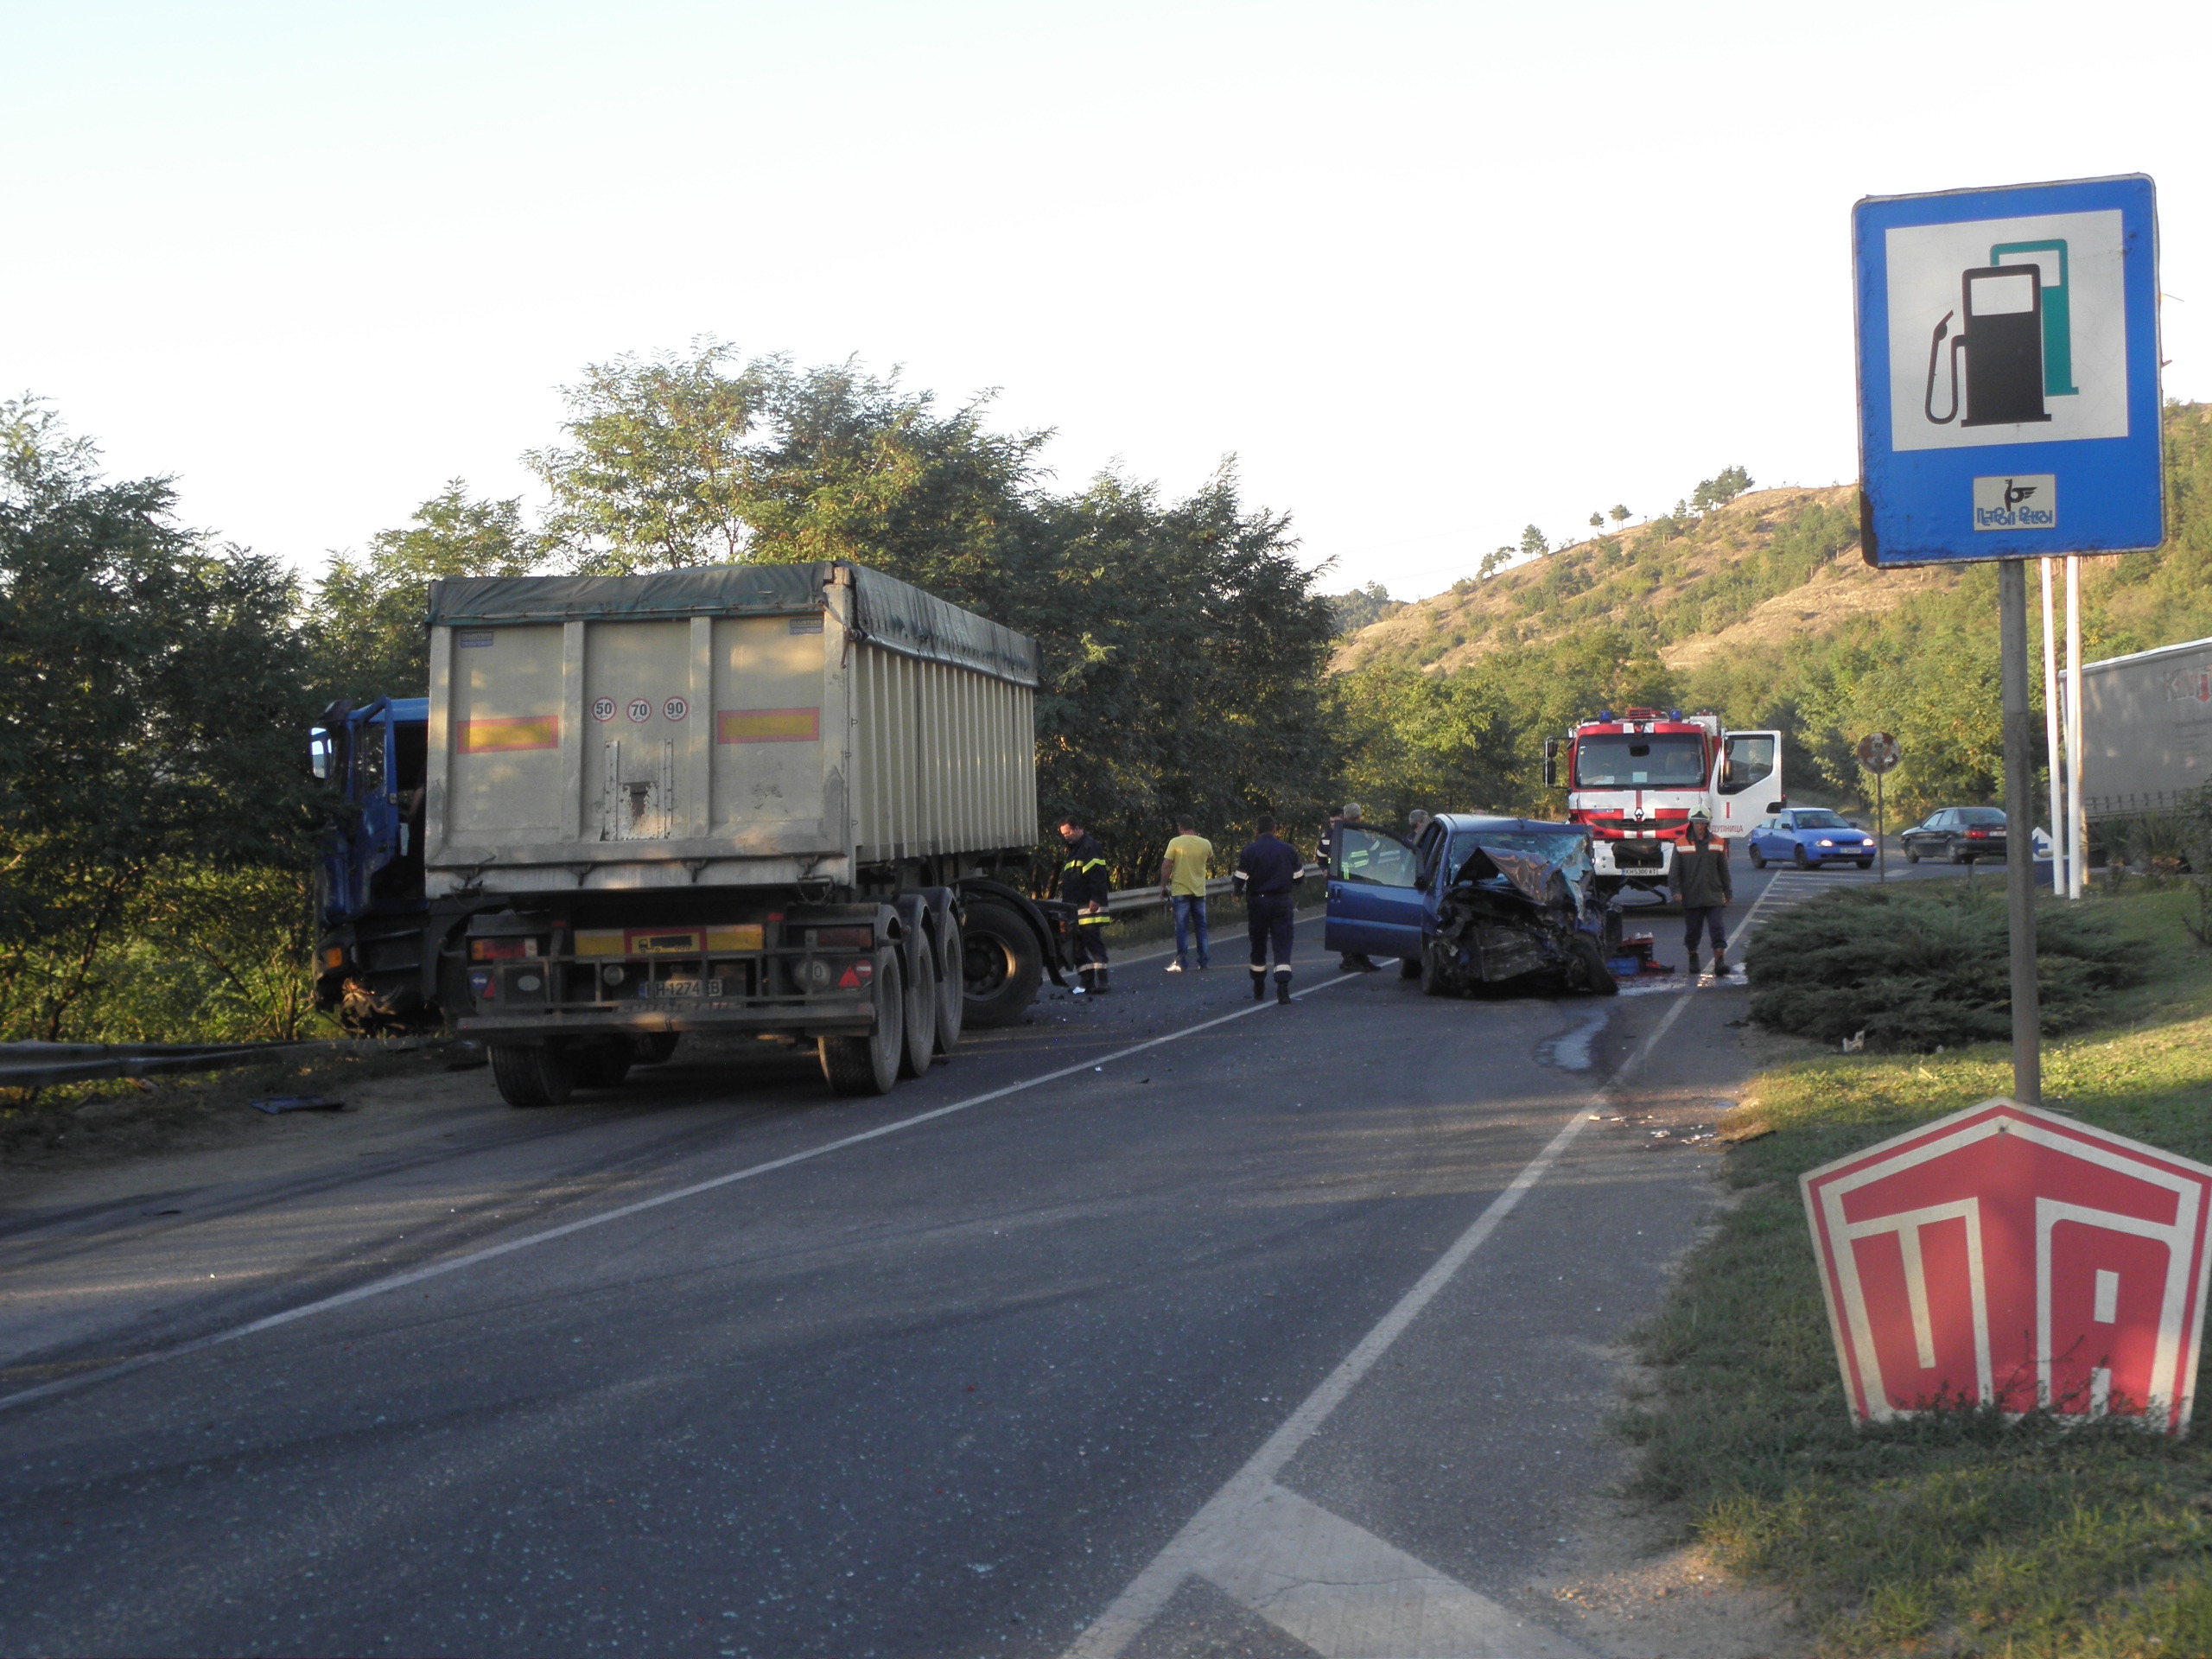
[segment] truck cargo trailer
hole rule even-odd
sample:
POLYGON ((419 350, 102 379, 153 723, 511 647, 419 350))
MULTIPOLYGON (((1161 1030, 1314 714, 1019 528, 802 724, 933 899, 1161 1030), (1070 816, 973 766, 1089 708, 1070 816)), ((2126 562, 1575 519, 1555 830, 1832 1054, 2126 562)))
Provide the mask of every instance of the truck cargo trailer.
POLYGON ((1058 965, 1064 921, 1019 892, 1037 835, 1033 717, 1039 659, 1036 641, 862 566, 842 563, 702 568, 624 577, 485 578, 433 583, 423 843, 425 899, 481 905, 467 920, 459 1030, 486 1043, 502 1096, 518 1106, 560 1099, 578 1083, 615 1082, 635 1055, 685 1032, 717 1032, 818 1046, 824 1074, 840 1093, 880 1093, 952 1046, 968 1017, 1013 1019, 1058 965))
POLYGON ((2200 639, 2082 665, 2082 791, 2085 817, 2094 819, 2164 811, 2183 804, 2183 798, 2212 782, 2212 639, 2200 639))

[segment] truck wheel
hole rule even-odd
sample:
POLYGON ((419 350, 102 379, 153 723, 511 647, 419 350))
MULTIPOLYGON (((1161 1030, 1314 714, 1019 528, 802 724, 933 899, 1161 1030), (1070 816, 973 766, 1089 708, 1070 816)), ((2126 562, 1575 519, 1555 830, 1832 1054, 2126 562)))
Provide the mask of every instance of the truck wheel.
POLYGON ((615 1087, 626 1079, 634 1059, 634 1047, 629 1037, 619 1035, 600 1042, 586 1045, 573 1052, 571 1062, 577 1084, 587 1088, 615 1087))
POLYGON ((914 971, 904 998, 904 1037, 899 1068, 900 1076, 917 1078, 925 1075, 936 1057, 938 990, 934 958, 930 943, 925 937, 916 940, 912 957, 914 971))
POLYGON ((963 1027, 966 998, 960 969, 963 961, 961 925, 948 913, 945 918, 945 934, 941 943, 943 961, 950 965, 950 971, 939 971, 938 981, 937 1045, 939 1054, 950 1054, 960 1040, 963 1027))
POLYGON ((873 976, 874 1029, 865 1036, 828 1036, 820 1039, 821 1064, 833 1092, 844 1096, 879 1096, 888 1092, 897 1082, 904 1044, 904 986, 896 948, 886 946, 876 952, 873 976))
POLYGON ((1011 1024, 1033 1001, 1045 974, 1037 937, 1022 915, 1006 905, 978 899, 969 904, 961 959, 963 969, 964 1024, 987 1027, 1011 1024))
POLYGON ((680 1033, 671 1032, 651 1033, 633 1039, 633 1060, 638 1065, 660 1065, 670 1059, 677 1048, 680 1033))
POLYGON ((1569 942, 1569 950, 1580 964, 1581 988, 1600 996, 1618 995, 1618 985, 1608 965, 1598 941, 1586 934, 1577 934, 1569 942))
POLYGON ((492 1045, 488 1050, 491 1067, 499 1095, 512 1108, 532 1108, 557 1103, 569 1098, 578 1079, 569 1055, 546 1046, 492 1045))

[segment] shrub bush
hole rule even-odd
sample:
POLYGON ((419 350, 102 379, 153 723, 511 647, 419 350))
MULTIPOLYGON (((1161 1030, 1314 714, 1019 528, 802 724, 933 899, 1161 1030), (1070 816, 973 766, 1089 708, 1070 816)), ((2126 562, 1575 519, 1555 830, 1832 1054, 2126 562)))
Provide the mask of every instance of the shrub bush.
MULTIPOLYGON (((1864 1033, 1868 1051, 1931 1052, 1937 1047, 2007 1039, 2011 1030, 2008 923, 2001 893, 1959 887, 1934 892, 1880 887, 1840 890, 1776 917, 1756 933, 1746 951, 1752 1020, 1764 1027, 1831 1044, 1864 1033)), ((2037 912, 2038 987, 2042 1029, 2051 1035, 2087 1022, 2111 990, 2140 982, 2145 975, 2104 918, 2072 906, 2049 905, 2037 912)))

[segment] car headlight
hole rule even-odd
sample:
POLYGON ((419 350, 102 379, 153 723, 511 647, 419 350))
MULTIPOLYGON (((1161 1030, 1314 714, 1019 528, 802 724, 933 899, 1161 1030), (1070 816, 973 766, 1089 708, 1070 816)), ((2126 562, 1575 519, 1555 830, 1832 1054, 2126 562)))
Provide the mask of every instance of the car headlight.
POLYGON ((1833 847, 1834 843, 1831 838, 1821 838, 1817 844, 1821 847, 1826 848, 1833 847))
POLYGON ((1874 847, 1876 843, 1872 839, 1869 838, 1862 841, 1861 847, 1870 849, 1874 847))

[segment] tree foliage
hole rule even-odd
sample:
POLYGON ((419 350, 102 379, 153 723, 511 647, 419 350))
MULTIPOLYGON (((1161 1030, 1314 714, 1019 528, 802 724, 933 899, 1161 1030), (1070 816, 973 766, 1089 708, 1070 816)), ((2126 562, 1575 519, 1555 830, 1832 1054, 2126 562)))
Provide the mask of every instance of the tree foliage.
POLYGON ((346 696, 359 702, 377 695, 419 696, 428 682, 427 586, 435 579, 527 575, 540 556, 539 541, 523 524, 520 499, 470 499, 464 480, 454 479, 438 495, 419 505, 410 525, 376 533, 365 556, 335 555, 315 585, 304 627, 325 696, 346 696))
POLYGON ((312 826, 311 789, 299 760, 307 707, 305 645, 292 626, 295 579, 272 560, 210 540, 175 523, 168 480, 104 480, 91 442, 71 437, 51 410, 29 397, 0 404, 0 1027, 21 1036, 60 1037, 107 949, 130 925, 158 870, 179 860, 213 872, 299 861, 312 826))

